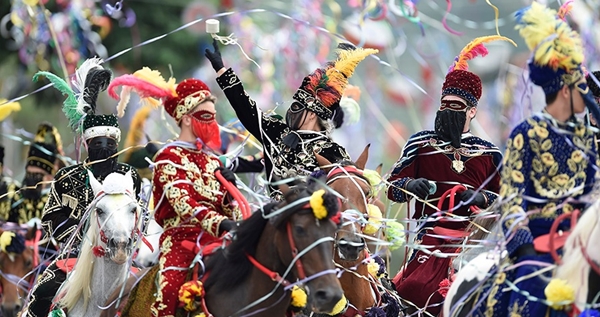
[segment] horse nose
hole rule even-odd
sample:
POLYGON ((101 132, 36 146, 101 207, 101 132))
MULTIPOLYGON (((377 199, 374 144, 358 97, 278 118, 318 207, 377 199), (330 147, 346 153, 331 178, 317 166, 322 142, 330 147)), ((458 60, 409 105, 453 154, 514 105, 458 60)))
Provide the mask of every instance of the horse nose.
POLYGON ((332 312, 337 303, 342 299, 343 293, 342 289, 338 287, 326 287, 316 291, 314 297, 314 307, 317 312, 328 313, 332 312))
POLYGON ((3 304, 1 308, 2 314, 3 317, 16 317, 18 312, 20 311, 22 307, 20 303, 17 303, 13 304, 3 304))
POLYGON ((108 248, 124 249, 129 246, 132 242, 132 239, 130 238, 111 238, 108 243, 108 248))

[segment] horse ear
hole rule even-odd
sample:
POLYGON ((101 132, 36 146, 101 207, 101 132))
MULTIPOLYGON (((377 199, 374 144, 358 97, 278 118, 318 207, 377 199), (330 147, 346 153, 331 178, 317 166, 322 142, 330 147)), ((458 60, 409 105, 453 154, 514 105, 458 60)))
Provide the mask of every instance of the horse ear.
POLYGON ((90 184, 95 195, 97 195, 102 189, 102 184, 98 181, 90 170, 88 170, 88 176, 90 183, 90 184))
POLYGON ((382 171, 383 163, 379 164, 375 170, 377 173, 377 174, 381 176, 382 174, 381 175, 382 171))
POLYGON ((368 158, 368 153, 370 146, 370 144, 368 144, 355 162, 355 166, 359 169, 363 170, 365 168, 368 158))
POLYGON ((317 162, 320 168, 324 170, 326 173, 330 173, 329 172, 333 166, 332 167, 332 163, 329 160, 315 152, 314 152, 317 162))

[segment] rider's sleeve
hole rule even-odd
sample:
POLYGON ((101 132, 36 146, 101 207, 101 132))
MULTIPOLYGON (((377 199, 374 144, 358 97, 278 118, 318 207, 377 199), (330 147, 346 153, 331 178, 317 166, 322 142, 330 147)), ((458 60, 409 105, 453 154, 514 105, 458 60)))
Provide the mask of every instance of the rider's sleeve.
POLYGON ((335 142, 331 141, 330 146, 318 148, 316 150, 317 153, 325 158, 332 163, 338 163, 342 161, 349 161, 351 160, 345 148, 335 142))
POLYGON ((48 199, 42 213, 42 226, 46 236, 45 238, 54 237, 59 243, 64 243, 76 229, 78 225, 79 221, 70 217, 70 216, 77 203, 76 201, 66 200, 67 205, 71 202, 74 206, 63 205, 63 201, 62 197, 63 191, 63 183, 66 179, 66 169, 60 169, 55 176, 55 180, 52 184, 48 195, 48 199))
POLYGON ((265 168, 264 164, 261 158, 240 156, 233 159, 231 169, 235 173, 261 173, 265 168))
POLYGON ((263 132, 266 138, 270 138, 274 142, 278 139, 287 127, 287 125, 279 119, 266 115, 256 106, 256 102, 249 97, 237 75, 236 75, 230 67, 227 71, 217 78, 217 82, 223 91, 229 102, 235 111, 238 118, 245 128, 256 138, 264 144, 269 141, 263 138, 263 132))
POLYGON ((507 240, 506 247, 510 257, 521 245, 533 243, 533 237, 527 224, 527 218, 528 202, 525 196, 532 195, 527 190, 531 177, 532 163, 532 150, 530 146, 530 138, 528 135, 531 125, 526 121, 514 129, 507 141, 506 148, 503 159, 503 167, 501 173, 501 182, 500 195, 503 199, 501 207, 503 218, 502 224, 507 240))
POLYGON ((492 157, 493 165, 488 173, 488 177, 492 176, 490 180, 481 192, 485 196, 486 200, 486 208, 493 204, 498 197, 500 191, 500 187, 501 179, 499 169, 502 163, 502 155, 500 151, 497 147, 493 146, 489 151, 492 157))
MULTIPOLYGON (((227 207, 222 204, 223 199, 217 199, 215 193, 219 187, 218 181, 214 180, 215 184, 210 181, 206 184, 201 183, 193 183, 189 180, 186 164, 196 165, 191 162, 182 162, 181 157, 168 149, 160 152, 155 160, 154 183, 162 187, 167 203, 171 206, 182 222, 195 223, 199 223, 203 230, 214 236, 218 236, 218 229, 221 222, 228 218, 217 211, 227 207)), ((155 196, 155 200, 162 199, 155 196)), ((203 168, 203 166, 198 166, 198 168, 203 168)))
POLYGON ((416 177, 418 162, 417 157, 420 144, 431 136, 427 130, 416 134, 410 137, 405 146, 399 159, 395 165, 392 172, 387 180, 389 184, 387 194, 389 199, 393 201, 402 203, 408 201, 411 197, 405 193, 407 183, 416 177))

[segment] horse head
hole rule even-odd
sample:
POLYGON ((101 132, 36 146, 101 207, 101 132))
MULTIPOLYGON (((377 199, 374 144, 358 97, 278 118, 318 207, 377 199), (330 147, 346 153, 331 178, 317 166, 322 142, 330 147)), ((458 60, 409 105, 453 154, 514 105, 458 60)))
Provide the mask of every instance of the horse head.
POLYGON ((24 279, 32 271, 37 260, 37 255, 29 241, 33 241, 36 236, 37 231, 37 227, 28 228, 26 235, 23 234, 22 230, 6 230, 0 229, 0 282, 2 289, 2 296, 1 307, 2 315, 7 317, 16 316, 23 304, 22 300, 26 297, 29 288, 28 281, 24 279))
POLYGON ((95 256, 104 255, 117 264, 123 264, 128 260, 132 253, 134 239, 137 232, 139 217, 139 207, 136 200, 133 181, 130 171, 125 174, 112 173, 107 176, 102 184, 98 181, 90 171, 88 171, 91 186, 95 195, 96 203, 91 215, 90 230, 98 234, 94 247, 95 256))
POLYGON ((363 251, 366 247, 366 243, 363 232, 364 228, 367 224, 367 220, 373 209, 379 209, 379 206, 375 207, 377 202, 373 195, 371 183, 363 174, 366 163, 368 159, 368 152, 370 145, 367 145, 355 163, 349 162, 342 162, 338 164, 333 164, 325 158, 317 154, 315 154, 321 169, 326 173, 327 177, 326 184, 333 190, 344 197, 341 208, 345 220, 342 226, 336 235, 335 247, 337 248, 336 260, 349 261, 354 262, 360 260, 363 255, 363 251))

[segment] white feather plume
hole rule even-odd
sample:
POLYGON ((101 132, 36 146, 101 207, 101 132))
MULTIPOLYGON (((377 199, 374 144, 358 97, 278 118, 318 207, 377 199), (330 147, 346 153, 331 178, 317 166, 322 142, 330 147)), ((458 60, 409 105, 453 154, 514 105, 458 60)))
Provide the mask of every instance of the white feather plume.
POLYGON ((357 101, 351 98, 345 96, 341 98, 339 105, 344 113, 344 120, 345 124, 353 124, 357 123, 360 119, 360 107, 357 101))
POLYGON ((84 101, 85 88, 85 84, 87 76, 90 70, 98 68, 103 69, 101 65, 104 61, 100 58, 94 57, 95 58, 90 58, 84 61, 81 66, 77 69, 75 73, 75 77, 72 81, 72 84, 76 93, 76 97, 78 102, 77 109, 81 114, 85 113, 84 109, 87 106, 91 106, 84 101))

